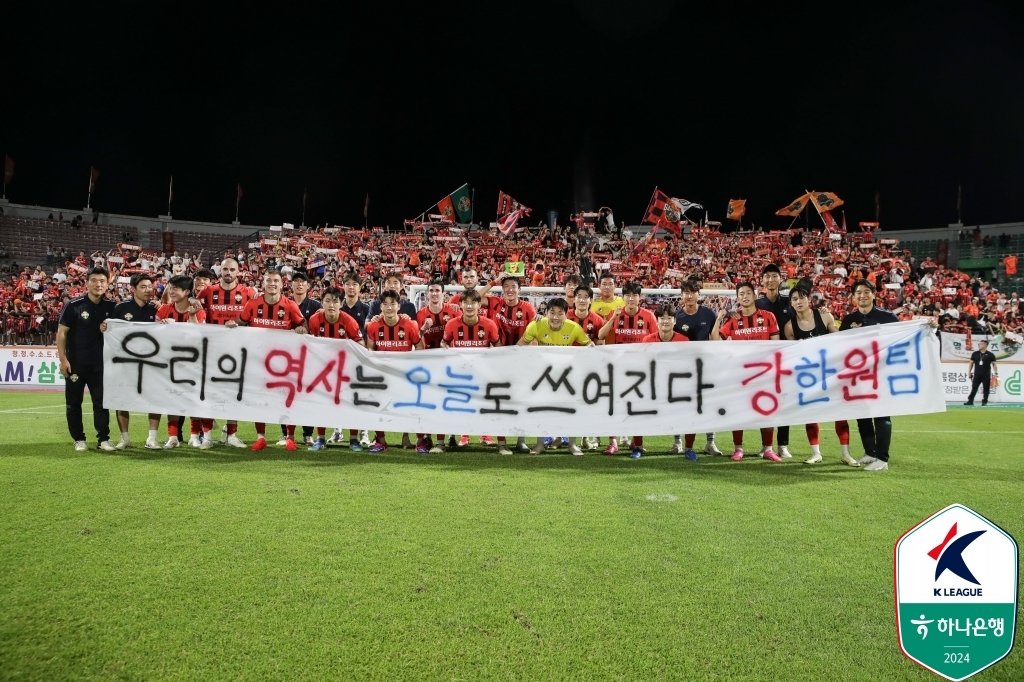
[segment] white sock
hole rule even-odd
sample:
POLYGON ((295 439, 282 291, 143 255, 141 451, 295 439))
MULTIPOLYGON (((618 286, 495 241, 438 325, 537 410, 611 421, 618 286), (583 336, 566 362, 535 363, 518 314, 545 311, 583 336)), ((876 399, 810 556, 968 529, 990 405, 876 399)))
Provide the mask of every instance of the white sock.
POLYGON ((683 441, 681 435, 675 435, 674 438, 674 442, 675 444, 679 444, 683 441))
POLYGON ((841 446, 843 455, 850 455, 850 451, 849 446, 848 444, 844 444, 842 445, 841 446))
POLYGON ((811 444, 811 448, 812 454, 813 455, 817 456, 821 454, 820 451, 820 445, 818 444, 811 444))
POLYGON ((612 445, 618 446, 618 437, 614 436, 613 436, 609 438, 609 444, 612 445))
POLYGON ((154 440, 156 440, 158 436, 158 430, 156 429, 149 429, 148 431, 148 435, 149 439, 154 440))
POLYGON ((121 431, 121 437, 122 441, 128 442, 130 440, 130 436, 129 432, 125 431, 121 431))

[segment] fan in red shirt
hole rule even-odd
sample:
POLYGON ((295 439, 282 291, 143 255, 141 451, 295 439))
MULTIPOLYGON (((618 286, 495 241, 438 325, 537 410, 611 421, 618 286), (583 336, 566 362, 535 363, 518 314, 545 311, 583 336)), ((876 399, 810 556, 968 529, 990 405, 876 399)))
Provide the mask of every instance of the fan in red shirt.
MULTIPOLYGON (((449 321, 458 317, 461 313, 455 305, 447 304, 443 300, 444 284, 438 280, 434 280, 427 286, 427 304, 416 313, 422 340, 422 347, 426 349, 440 348, 442 341, 445 327, 449 321)), ((437 434, 437 441, 433 443, 429 449, 431 453, 444 453, 445 434, 437 434)))
MULTIPOLYGON (((245 306, 238 320, 225 322, 225 326, 230 327, 241 325, 257 328, 291 330, 302 334, 306 334, 305 319, 296 303, 290 299, 282 297, 283 280, 279 270, 268 270, 263 277, 263 295, 249 301, 245 306)), ((254 453, 267 448, 265 436, 265 423, 256 422, 257 439, 250 448, 254 453)), ((286 451, 294 451, 298 448, 294 440, 294 424, 287 424, 286 451)))
MULTIPOLYGON (((756 291, 753 284, 749 282, 740 282, 736 288, 737 301, 740 311, 738 315, 733 311, 728 320, 723 321, 727 314, 725 308, 719 312, 711 332, 711 339, 716 340, 778 340, 780 336, 778 324, 774 314, 766 310, 758 309, 755 304, 756 291)), ((761 457, 778 463, 781 459, 772 448, 774 436, 773 428, 761 428, 763 452, 761 457)), ((743 438, 743 430, 733 430, 734 450, 731 460, 740 461, 744 455, 742 446, 743 438)))
MULTIPOLYGON (((206 315, 199 300, 192 297, 193 279, 187 276, 179 275, 171 278, 165 288, 169 302, 160 306, 156 313, 156 321, 165 324, 170 322, 202 324, 206 321, 206 315)), ((167 420, 168 441, 163 445, 164 449, 172 449, 179 446, 179 428, 182 421, 178 415, 168 415, 167 420)), ((200 424, 203 431, 203 443, 211 443, 210 432, 212 428, 212 419, 192 417, 193 424, 200 424)), ((211 445, 205 445, 203 449, 208 449, 211 445)))
MULTIPOLYGON (((308 323, 308 332, 311 336, 336 339, 348 339, 358 343, 363 341, 358 322, 355 318, 341 310, 342 303, 345 299, 345 295, 335 287, 328 287, 321 296, 322 308, 312 315, 308 323)), ((316 427, 317 439, 308 449, 314 451, 319 451, 326 448, 326 427, 316 427)), ((358 443, 358 429, 350 429, 350 442, 358 443)))
MULTIPOLYGON (((366 324, 366 344, 368 349, 386 352, 411 352, 418 346, 422 347, 420 333, 416 321, 399 315, 401 296, 399 292, 394 290, 384 290, 379 299, 381 315, 366 324)), ((378 429, 375 434, 375 441, 368 450, 373 453, 384 452, 387 448, 385 432, 378 429)), ((419 454, 426 454, 430 447, 425 445, 425 435, 418 432, 416 449, 419 454)))
MULTIPOLYGON (((251 288, 239 282, 239 264, 237 260, 229 257, 222 260, 218 283, 206 287, 198 292, 197 297, 203 304, 206 313, 207 323, 227 326, 229 322, 233 325, 240 316, 248 302, 256 297, 256 292, 251 288)), ((229 419, 226 423, 226 438, 223 442, 232 447, 243 448, 248 447, 237 435, 237 421, 229 419)))

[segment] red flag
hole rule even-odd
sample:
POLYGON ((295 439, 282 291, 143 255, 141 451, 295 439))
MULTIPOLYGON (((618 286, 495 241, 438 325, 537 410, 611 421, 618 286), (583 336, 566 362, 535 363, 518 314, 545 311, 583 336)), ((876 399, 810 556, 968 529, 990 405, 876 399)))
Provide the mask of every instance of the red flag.
POLYGON ((670 231, 678 238, 682 230, 681 220, 682 216, 678 200, 671 198, 656 187, 648 206, 643 222, 653 223, 656 227, 662 227, 670 231))
POLYGON ((15 165, 14 159, 5 154, 4 172, 3 181, 4 185, 11 183, 14 175, 15 165))
POLYGON ((498 222, 499 229, 503 235, 508 236, 512 234, 516 230, 518 221, 523 215, 526 215, 526 209, 521 207, 514 210, 503 217, 499 217, 498 222))
POLYGON ((728 204, 726 218, 733 220, 739 221, 745 213, 745 209, 746 199, 731 199, 728 204))
POLYGON ((519 209, 524 209, 523 215, 528 216, 532 213, 532 209, 524 205, 503 191, 499 191, 497 210, 496 214, 500 222, 504 217, 519 209))
POLYGON ((826 210, 821 212, 820 215, 824 222, 826 229, 831 232, 840 232, 840 226, 836 222, 830 212, 826 210))
POLYGON ((90 175, 88 189, 89 194, 93 193, 98 179, 99 173, 98 169, 94 167, 90 167, 90 175))
POLYGON ((439 201, 437 205, 438 211, 443 217, 443 220, 455 223, 455 209, 450 195, 439 201))
POLYGON ((842 214, 841 231, 845 233, 846 231, 847 233, 847 223, 845 215, 845 211, 843 211, 842 214))

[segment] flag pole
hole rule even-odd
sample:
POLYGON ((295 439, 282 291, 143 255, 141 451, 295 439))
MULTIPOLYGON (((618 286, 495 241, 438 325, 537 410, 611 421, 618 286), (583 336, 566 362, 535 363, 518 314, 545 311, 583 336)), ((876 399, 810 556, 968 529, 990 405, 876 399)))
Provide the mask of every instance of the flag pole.
POLYGON ((86 209, 91 209, 91 197, 93 189, 93 169, 94 168, 90 167, 88 188, 86 209))
POLYGON ((173 194, 173 175, 171 175, 170 178, 168 200, 167 215, 170 216, 172 215, 171 210, 172 206, 173 194))
POLYGON ((302 212, 300 226, 301 228, 305 228, 306 207, 307 203, 308 192, 308 188, 304 187, 302 199, 302 212))

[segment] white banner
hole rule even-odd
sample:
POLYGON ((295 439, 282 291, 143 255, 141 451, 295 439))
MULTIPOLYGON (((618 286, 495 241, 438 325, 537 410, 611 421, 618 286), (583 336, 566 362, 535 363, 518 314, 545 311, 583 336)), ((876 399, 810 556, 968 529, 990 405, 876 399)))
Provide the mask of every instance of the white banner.
POLYGON ((31 388, 64 387, 64 380, 59 371, 59 360, 56 347, 38 346, 19 346, 17 347, 0 347, 0 386, 11 388, 31 388))
POLYGON ((519 347, 488 349, 443 349, 402 353, 370 352, 352 342, 310 337, 281 331, 211 325, 134 323, 110 320, 104 346, 106 408, 279 423, 374 428, 392 431, 523 435, 557 433, 605 435, 640 435, 714 431, 876 416, 945 411, 935 335, 927 325, 915 321, 868 327, 799 342, 718 342, 620 345, 593 347, 519 347))
POLYGON ((1024 352, 1018 338, 1012 334, 1005 336, 1001 334, 992 336, 977 334, 972 335, 970 339, 964 334, 941 332, 941 358, 943 362, 960 360, 969 361, 973 352, 979 349, 980 340, 989 340, 989 350, 996 358, 997 366, 1006 363, 1015 364, 1024 363, 1024 352))
MULTIPOLYGON (((941 366, 943 393, 946 401, 952 403, 961 403, 966 401, 970 393, 972 383, 968 375, 969 363, 942 361, 941 366)), ((1022 375, 1024 375, 1024 366, 1018 363, 1013 363, 1003 366, 997 365, 1000 370, 999 385, 990 389, 989 403, 1019 403, 1024 402, 1022 395, 1022 375)), ((975 403, 979 405, 983 397, 983 390, 979 387, 978 393, 975 397, 975 403)))

